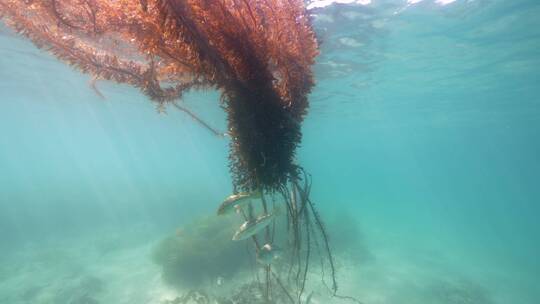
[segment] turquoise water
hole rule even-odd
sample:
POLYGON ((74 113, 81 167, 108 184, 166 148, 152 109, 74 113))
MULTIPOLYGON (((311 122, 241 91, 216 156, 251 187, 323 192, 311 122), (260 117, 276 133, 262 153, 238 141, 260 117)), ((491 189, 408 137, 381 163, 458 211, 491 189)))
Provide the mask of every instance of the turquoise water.
MULTIPOLYGON (((315 71, 318 82, 311 96, 311 110, 304 124, 299 161, 313 176, 312 196, 326 221, 339 263, 338 276, 342 293, 353 295, 367 304, 489 304, 534 304, 540 302, 540 224, 538 220, 540 196, 540 52, 540 1, 469 0, 446 1, 370 1, 360 4, 337 4, 312 9, 315 27, 322 44, 315 71)), ((70 69, 2 27, 0 34, 0 303, 162 303, 179 292, 164 283, 150 256, 155 243, 194 218, 215 213, 216 206, 232 191, 227 162, 227 140, 214 137, 183 113, 171 109, 163 116, 134 88, 99 81, 104 100, 88 87, 89 77, 70 69)), ((195 92, 185 97, 186 105, 218 129, 226 130, 217 92, 195 92)), ((328 303, 315 297, 313 303, 328 303)))

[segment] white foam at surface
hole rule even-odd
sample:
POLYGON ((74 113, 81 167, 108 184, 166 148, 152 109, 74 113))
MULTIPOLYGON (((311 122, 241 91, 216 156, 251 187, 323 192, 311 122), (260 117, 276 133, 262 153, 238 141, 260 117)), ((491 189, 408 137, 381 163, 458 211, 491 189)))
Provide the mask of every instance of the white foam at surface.
MULTIPOLYGON (((433 2, 436 4, 443 6, 444 6, 451 3, 455 2, 457 0, 434 0, 433 2)), ((417 4, 426 0, 407 0, 407 6, 409 6, 417 4)))
MULTIPOLYGON (((329 6, 333 4, 350 4, 367 5, 372 4, 372 0, 316 0, 310 2, 307 6, 308 10, 317 8, 321 8, 329 6)), ((434 0, 434 3, 443 6, 456 2, 456 0, 434 0)), ((426 0, 406 0, 407 6, 417 4, 426 0)))
POLYGON ((371 0, 317 0, 308 4, 307 9, 321 8, 324 7, 331 5, 335 3, 340 4, 352 4, 367 5, 371 4, 371 0))
POLYGON ((357 40, 353 38, 348 37, 344 37, 339 39, 340 43, 346 46, 353 47, 355 48, 358 47, 362 46, 363 44, 357 40))
POLYGON ((450 4, 456 1, 457 0, 436 0, 435 3, 442 5, 442 6, 450 4))

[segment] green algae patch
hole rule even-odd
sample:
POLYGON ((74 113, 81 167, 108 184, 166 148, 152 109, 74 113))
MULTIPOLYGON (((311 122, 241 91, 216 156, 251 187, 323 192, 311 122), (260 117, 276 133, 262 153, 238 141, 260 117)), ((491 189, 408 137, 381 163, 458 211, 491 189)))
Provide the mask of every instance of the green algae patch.
POLYGON ((246 269, 249 265, 249 256, 245 246, 240 246, 236 243, 231 241, 232 235, 239 222, 227 217, 210 216, 199 219, 178 229, 175 234, 160 241, 153 252, 153 259, 162 269, 162 276, 167 283, 176 287, 199 287, 206 283, 213 283, 222 278, 229 280, 238 272, 246 269))

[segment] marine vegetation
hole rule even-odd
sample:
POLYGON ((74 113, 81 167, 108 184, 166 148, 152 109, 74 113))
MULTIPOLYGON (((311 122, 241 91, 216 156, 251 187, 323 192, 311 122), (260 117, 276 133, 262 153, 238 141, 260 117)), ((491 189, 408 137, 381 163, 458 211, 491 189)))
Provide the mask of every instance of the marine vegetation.
POLYGON ((237 223, 230 218, 212 216, 202 218, 187 224, 177 230, 176 234, 166 238, 157 245, 153 253, 153 258, 156 263, 161 266, 164 280, 172 286, 196 288, 215 281, 220 277, 228 279, 234 276, 237 272, 248 269, 249 263, 249 256, 244 245, 240 246, 230 241, 230 232, 237 223))
MULTIPOLYGON (((302 0, 34 0, 0 0, 0 17, 8 25, 60 59, 98 80, 109 80, 137 87, 163 110, 169 105, 188 113, 179 103, 184 92, 191 89, 212 88, 221 92, 221 105, 227 114, 230 143, 230 169, 233 181, 232 193, 249 195, 260 194, 260 199, 239 209, 239 214, 253 233, 249 237, 257 254, 266 243, 272 246, 276 240, 281 240, 289 253, 288 269, 281 271, 271 265, 264 265, 264 298, 268 303, 277 300, 275 291, 283 288, 291 303, 301 303, 311 262, 318 257, 329 269, 323 272, 330 278, 329 291, 336 296, 338 288, 328 234, 310 196, 311 176, 296 162, 295 153, 301 139, 301 125, 308 108, 308 95, 314 84, 312 66, 318 53, 318 46, 308 13, 302 0), (285 215, 285 235, 276 236, 276 219, 272 219, 272 225, 255 220, 273 213, 275 205, 281 205, 285 215)), ((198 119, 206 128, 210 126, 198 119)))

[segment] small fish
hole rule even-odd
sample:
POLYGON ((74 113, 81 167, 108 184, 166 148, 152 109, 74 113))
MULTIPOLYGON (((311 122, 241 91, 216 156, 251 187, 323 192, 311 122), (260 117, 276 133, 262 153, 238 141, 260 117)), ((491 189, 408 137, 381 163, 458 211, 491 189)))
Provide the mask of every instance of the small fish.
POLYGON ((264 228, 270 224, 275 217, 275 213, 263 215, 252 221, 247 221, 242 224, 239 229, 234 235, 232 239, 233 241, 237 241, 246 239, 256 234, 264 228))
POLYGON ((282 254, 282 249, 277 246, 269 244, 264 244, 266 245, 262 246, 257 255, 257 261, 262 264, 265 265, 270 265, 273 261, 278 259, 280 258, 282 254))
POLYGON ((226 198, 226 200, 220 205, 216 214, 221 215, 228 214, 243 207, 249 203, 253 199, 260 198, 261 196, 260 191, 249 193, 241 193, 232 195, 226 198))

